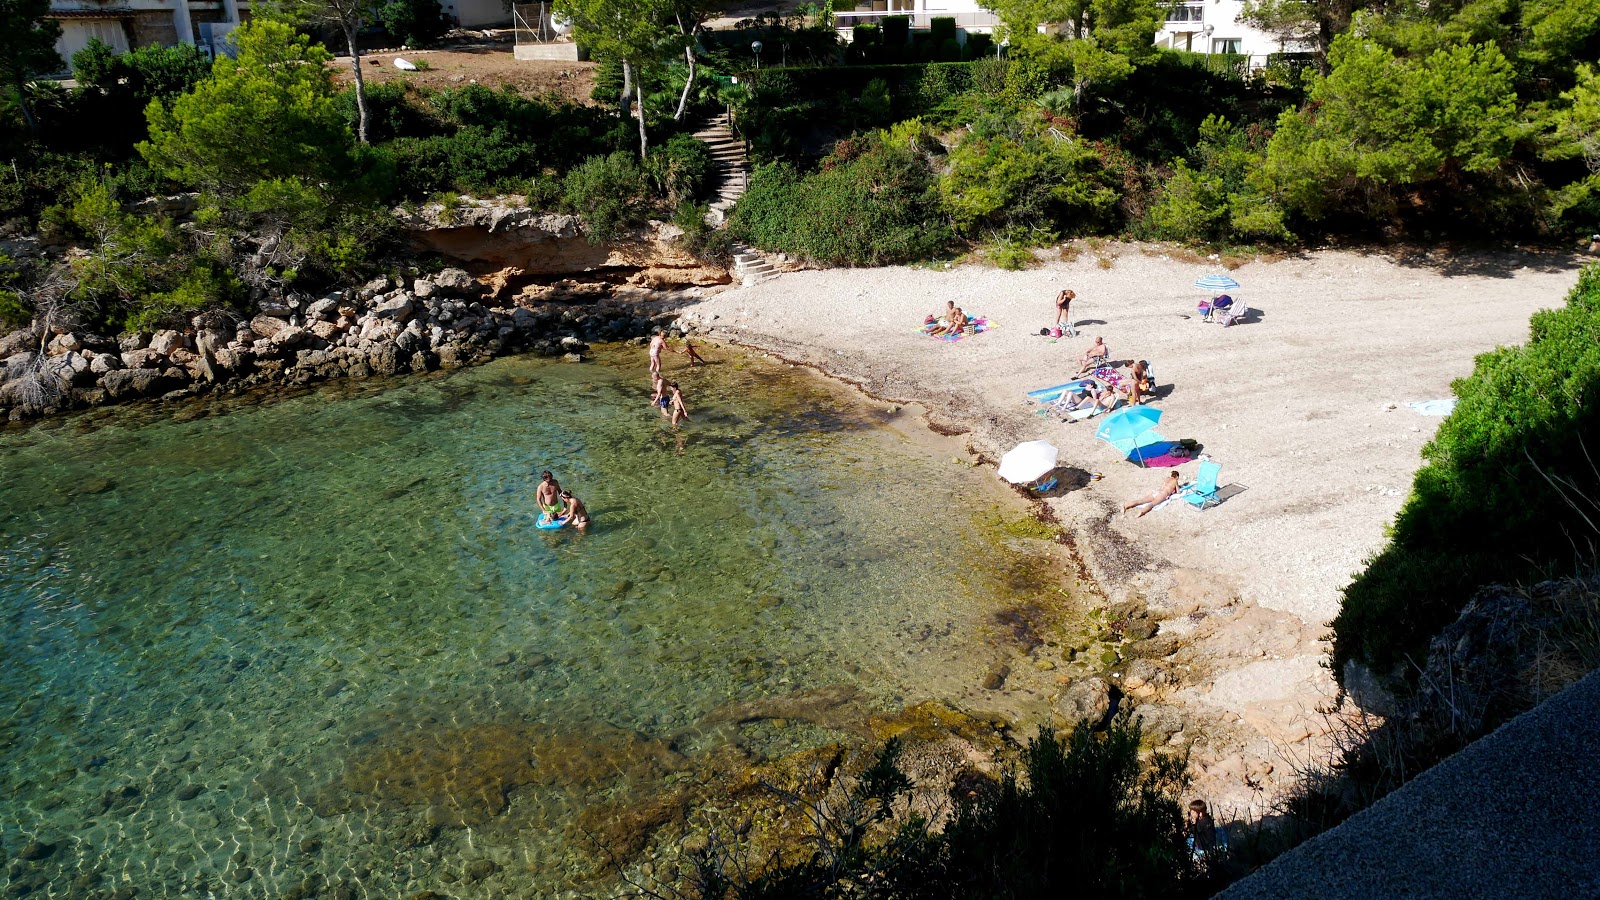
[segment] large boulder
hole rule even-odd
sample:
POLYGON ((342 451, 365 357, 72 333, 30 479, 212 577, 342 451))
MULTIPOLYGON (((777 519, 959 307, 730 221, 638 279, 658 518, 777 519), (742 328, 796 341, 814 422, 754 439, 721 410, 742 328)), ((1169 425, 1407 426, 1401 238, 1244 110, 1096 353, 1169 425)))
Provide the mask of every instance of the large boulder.
POLYGON ((262 315, 275 318, 287 319, 292 315, 294 311, 289 305, 271 301, 263 301, 257 305, 261 314, 262 315))
POLYGON ((125 353, 146 348, 149 344, 149 336, 141 332, 130 331, 119 334, 117 338, 117 346, 121 352, 125 353))
POLYGON ((122 368, 122 361, 118 356, 108 353, 101 353, 95 355, 90 362, 90 371, 97 375, 102 375, 122 368))
POLYGON ((1092 676, 1071 682, 1056 701, 1056 709, 1068 724, 1086 720, 1091 727, 1097 727, 1102 724, 1111 710, 1112 700, 1110 685, 1102 678, 1092 676))
POLYGON ((370 313, 373 317, 401 322, 406 322, 412 317, 415 305, 413 296, 403 293, 375 305, 370 313))
POLYGON ((342 298, 341 294, 331 294, 307 304, 306 312, 307 318, 331 321, 337 318, 342 298))
POLYGON ((38 345, 38 333, 30 327, 0 337, 0 361, 15 354, 36 349, 38 345))
POLYGON ((257 339, 271 339, 279 332, 289 327, 288 323, 282 319, 267 315, 258 315, 249 322, 249 331, 253 333, 257 339))
POLYGON ((188 338, 184 333, 174 330, 163 330, 154 334, 151 339, 149 348, 157 353, 170 355, 175 350, 188 350, 190 346, 188 338))
POLYGON ((81 350, 83 345, 76 335, 69 333, 56 335, 48 344, 47 353, 51 356, 60 356, 81 350))
POLYGON ((433 296, 438 291, 438 287, 432 279, 420 277, 413 282, 412 292, 418 298, 428 298, 433 296))
POLYGON ((150 349, 140 349, 122 353, 121 358, 124 368, 132 369, 161 368, 164 364, 165 358, 162 354, 150 349))
POLYGON ((440 294, 450 297, 474 298, 483 295, 484 287, 464 270, 457 268, 446 268, 435 275, 432 279, 440 294))
POLYGON ((183 381, 167 373, 175 371, 170 369, 165 372, 154 369, 127 369, 108 372, 100 378, 101 385, 111 399, 158 396, 181 385, 183 381))

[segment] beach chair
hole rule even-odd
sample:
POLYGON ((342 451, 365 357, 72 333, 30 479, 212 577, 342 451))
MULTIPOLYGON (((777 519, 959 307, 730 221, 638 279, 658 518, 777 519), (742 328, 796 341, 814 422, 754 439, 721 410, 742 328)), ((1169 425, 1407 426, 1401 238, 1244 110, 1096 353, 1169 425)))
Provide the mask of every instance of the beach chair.
POLYGON ((1221 502, 1217 497, 1218 486, 1217 482, 1222 466, 1218 463, 1210 461, 1201 461, 1195 481, 1182 487, 1179 494, 1186 502, 1197 509, 1204 510, 1221 502))
POLYGON ((1229 308, 1214 310, 1212 320, 1218 322, 1227 327, 1242 321, 1249 312, 1249 308, 1245 302, 1236 300, 1229 308))

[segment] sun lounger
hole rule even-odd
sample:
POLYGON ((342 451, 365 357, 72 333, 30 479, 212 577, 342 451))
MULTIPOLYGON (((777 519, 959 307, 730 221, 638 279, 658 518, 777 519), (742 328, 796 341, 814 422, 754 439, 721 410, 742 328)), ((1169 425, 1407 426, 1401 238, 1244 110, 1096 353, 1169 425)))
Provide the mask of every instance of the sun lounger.
POLYGON ((1181 487, 1179 496, 1196 509, 1206 509, 1219 503, 1217 496, 1218 488, 1217 480, 1222 468, 1220 464, 1210 461, 1201 461, 1195 481, 1181 487))
POLYGON ((1236 300, 1231 306, 1224 309, 1213 309, 1212 320, 1220 323, 1226 327, 1243 321, 1249 311, 1247 304, 1242 301, 1236 300))
POLYGON ((1080 421, 1091 418, 1103 412, 1107 412, 1118 408, 1125 404, 1121 398, 1117 398, 1113 403, 1110 410, 1103 409, 1099 406, 1094 406, 1087 409, 1075 410, 1068 413, 1067 417, 1074 421, 1080 421))
POLYGON ((1049 402, 1057 399, 1066 394, 1072 393, 1091 386, 1091 379, 1080 379, 1053 387, 1028 392, 1027 396, 1032 400, 1039 402, 1049 402))

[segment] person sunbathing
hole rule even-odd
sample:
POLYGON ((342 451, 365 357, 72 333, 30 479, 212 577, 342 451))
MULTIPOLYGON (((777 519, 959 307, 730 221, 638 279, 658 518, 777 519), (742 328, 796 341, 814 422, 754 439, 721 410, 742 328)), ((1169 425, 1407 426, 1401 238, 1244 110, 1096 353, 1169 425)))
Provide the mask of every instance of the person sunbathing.
POLYGON ((1136 508, 1141 508, 1137 517, 1141 517, 1177 493, 1180 489, 1179 472, 1173 469, 1157 490, 1146 496, 1125 504, 1122 508, 1123 515, 1136 508))
POLYGON ((1091 371, 1098 365, 1104 365, 1109 359, 1109 351, 1102 337, 1097 336, 1093 345, 1087 349, 1080 359, 1080 374, 1091 371))

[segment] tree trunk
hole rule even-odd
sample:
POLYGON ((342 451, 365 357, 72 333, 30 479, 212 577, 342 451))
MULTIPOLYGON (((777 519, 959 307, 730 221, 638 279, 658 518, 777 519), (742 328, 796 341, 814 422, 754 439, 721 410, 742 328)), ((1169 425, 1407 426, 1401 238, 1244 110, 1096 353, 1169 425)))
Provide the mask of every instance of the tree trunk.
POLYGON ((642 94, 642 79, 637 79, 634 86, 636 91, 638 127, 639 132, 641 160, 647 159, 648 145, 645 109, 642 94))
POLYGON ((368 109, 365 94, 361 58, 357 48, 357 32, 360 27, 360 20, 351 21, 347 20, 342 22, 350 53, 353 72, 358 123, 357 124, 358 140, 363 144, 368 144, 368 109))
POLYGON ((623 73, 623 83, 620 100, 621 114, 625 119, 629 114, 633 96, 633 86, 632 69, 630 61, 624 57, 622 61, 623 73))
POLYGON ((678 121, 682 119, 686 112, 688 102, 696 75, 696 65, 697 61, 692 46, 684 48, 688 65, 688 73, 685 85, 676 111, 673 120, 678 121))

